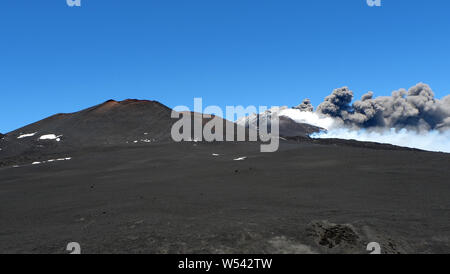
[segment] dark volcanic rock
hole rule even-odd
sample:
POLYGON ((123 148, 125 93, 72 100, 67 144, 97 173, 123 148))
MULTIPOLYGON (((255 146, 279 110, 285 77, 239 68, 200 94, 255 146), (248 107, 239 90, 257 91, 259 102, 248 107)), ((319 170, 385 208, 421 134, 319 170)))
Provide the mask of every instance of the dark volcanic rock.
POLYGON ((395 239, 391 239, 386 233, 365 225, 358 224, 354 225, 349 223, 341 224, 332 223, 327 220, 317 221, 311 221, 306 230, 308 235, 315 243, 318 250, 322 253, 349 253, 358 254, 368 252, 367 247, 368 243, 377 243, 380 247, 380 253, 387 254, 409 253, 407 250, 411 248, 408 243, 399 238, 395 239))
POLYGON ((352 225, 348 224, 336 224, 330 223, 326 221, 317 221, 310 224, 309 232, 310 236, 314 237, 319 245, 332 249, 333 248, 344 246, 349 247, 354 247, 361 243, 361 238, 358 233, 352 225))

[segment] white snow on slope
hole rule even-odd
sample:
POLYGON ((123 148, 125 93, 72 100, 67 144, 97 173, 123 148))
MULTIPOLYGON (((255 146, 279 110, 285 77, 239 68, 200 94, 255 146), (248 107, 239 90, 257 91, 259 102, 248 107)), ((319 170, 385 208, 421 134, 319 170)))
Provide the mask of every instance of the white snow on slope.
MULTIPOLYGON (((72 159, 72 157, 66 157, 66 158, 50 159, 45 161, 39 162, 37 161, 32 163, 32 165, 36 165, 41 164, 50 163, 58 161, 67 161, 72 159)), ((13 166, 16 167, 20 167, 18 166, 13 166)))
POLYGON ((234 159, 234 161, 242 161, 247 159, 247 157, 241 157, 234 159))
POLYGON ((273 107, 259 114, 253 113, 247 116, 237 119, 236 122, 237 124, 245 127, 256 128, 258 127, 258 120, 260 125, 263 124, 270 124, 271 118, 273 114, 278 114, 284 110, 288 109, 287 105, 280 107, 273 107))
POLYGON ((23 134, 16 138, 18 139, 27 138, 25 137, 30 137, 34 136, 37 132, 33 133, 25 134, 23 134))
POLYGON ((61 158, 55 160, 57 161, 63 161, 70 160, 73 158, 69 157, 67 158, 61 158))
POLYGON ((38 139, 41 140, 56 140, 57 142, 61 141, 60 137, 64 136, 62 135, 57 136, 54 134, 46 134, 48 135, 43 135, 38 139))

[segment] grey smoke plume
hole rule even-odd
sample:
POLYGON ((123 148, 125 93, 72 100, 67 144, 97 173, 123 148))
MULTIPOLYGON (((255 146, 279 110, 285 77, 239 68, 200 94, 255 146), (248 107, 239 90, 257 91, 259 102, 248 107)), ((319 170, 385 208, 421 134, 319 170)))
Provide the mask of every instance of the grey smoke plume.
POLYGON ((345 87, 334 90, 331 95, 327 96, 324 102, 319 105, 317 111, 318 115, 330 116, 350 127, 365 128, 375 127, 380 128, 411 129, 419 131, 439 130, 444 131, 450 128, 450 95, 447 96, 440 100, 435 98, 435 95, 429 86, 423 83, 420 83, 406 91, 404 88, 393 92, 391 96, 384 96, 373 98, 373 93, 369 92, 363 95, 361 99, 351 104, 354 95, 352 91, 345 87))
POLYGON ((293 109, 297 109, 301 111, 308 112, 313 112, 314 110, 314 108, 312 104, 311 103, 310 99, 305 99, 303 102, 296 107, 293 107, 293 109))

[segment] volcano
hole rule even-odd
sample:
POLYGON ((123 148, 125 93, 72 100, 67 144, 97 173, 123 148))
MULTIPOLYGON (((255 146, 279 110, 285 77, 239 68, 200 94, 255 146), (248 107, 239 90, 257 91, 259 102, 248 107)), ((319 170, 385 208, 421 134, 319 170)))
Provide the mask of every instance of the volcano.
MULTIPOLYGON (((107 101, 101 104, 75 113, 65 114, 57 114, 45 119, 19 129, 7 134, 9 140, 16 139, 20 136, 32 133, 36 133, 40 136, 48 134, 53 134, 61 137, 62 143, 69 146, 92 146, 104 144, 116 144, 143 138, 155 140, 168 140, 170 137, 170 130, 171 122, 170 115, 172 110, 156 101, 134 100, 128 100, 120 101, 120 102, 112 100, 107 101)), ((36 140, 36 138, 21 138, 22 141, 32 139, 36 140)))
POLYGON ((0 143, 3 152, 0 158, 7 159, 15 159, 20 162, 30 160, 40 156, 55 154, 61 154, 87 147, 111 146, 129 143, 146 142, 158 142, 170 140, 170 127, 173 122, 170 117, 171 109, 156 101, 127 99, 123 101, 110 100, 103 103, 78 112, 65 114, 57 114, 6 134, 0 143))
MULTIPOLYGON (((317 127, 297 123, 287 117, 280 118, 280 131, 286 138, 280 138, 279 151, 272 153, 261 153, 259 142, 172 142, 170 131, 175 120, 170 118, 172 110, 156 101, 133 100, 111 101, 74 113, 56 115, 6 134, 0 141, 0 198, 2 202, 0 224, 0 253, 66 253, 66 245, 71 242, 80 243, 83 253, 356 253, 367 253, 366 247, 369 242, 379 242, 382 253, 450 253, 450 213, 449 154, 422 151, 381 144, 331 139, 310 139, 307 134, 317 131, 317 127)), ((191 113, 207 122, 200 113, 191 113)))
MULTIPOLYGON (((75 113, 60 113, 8 133, 0 141, 0 146, 3 150, 0 159, 0 165, 16 163, 17 165, 21 161, 29 161, 43 155, 62 154, 88 147, 122 146, 126 144, 153 143, 171 142, 171 128, 176 119, 171 118, 172 109, 156 101, 131 99, 121 101, 109 100, 103 103, 75 113)), ((280 117, 280 137, 306 137, 311 133, 320 131, 321 129, 310 125, 298 123, 286 117, 280 117)), ((194 119, 200 119, 203 126, 215 116, 191 112, 192 120, 192 129, 194 119)), ((227 126, 232 125, 236 136, 238 124, 222 119, 224 137, 227 126)), ((250 129, 246 128, 247 137, 250 129)), ((191 140, 195 139, 192 131, 191 140)))

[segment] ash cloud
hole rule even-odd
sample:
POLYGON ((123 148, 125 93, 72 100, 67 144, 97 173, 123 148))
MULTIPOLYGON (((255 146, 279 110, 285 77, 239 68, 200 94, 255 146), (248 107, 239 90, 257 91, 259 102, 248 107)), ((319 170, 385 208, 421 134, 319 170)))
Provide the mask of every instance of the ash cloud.
MULTIPOLYGON (((435 94, 427 84, 419 83, 408 90, 402 89, 392 92, 391 96, 381 96, 375 98, 373 92, 366 93, 358 100, 352 103, 354 96, 353 92, 346 87, 336 89, 321 103, 313 114, 321 119, 328 118, 333 120, 326 131, 312 135, 313 138, 335 138, 377 142, 422 149, 432 151, 450 152, 450 94, 441 99, 435 98, 435 94)), ((312 122, 318 120, 313 118, 312 122)))
POLYGON ((352 104, 354 93, 346 87, 335 89, 332 94, 326 97, 324 102, 319 105, 316 112, 322 116, 328 116, 334 118, 339 123, 348 127, 359 128, 370 128, 405 129, 419 131, 428 131, 432 130, 445 131, 450 129, 450 95, 440 100, 435 97, 434 93, 428 85, 423 83, 420 83, 408 90, 402 89, 393 92, 391 96, 383 96, 374 98, 373 92, 369 92, 363 95, 361 99, 356 101, 352 104))
POLYGON ((295 107, 293 107, 293 109, 297 109, 303 112, 312 112, 314 111, 314 107, 311 103, 310 99, 305 99, 302 103, 295 107))

